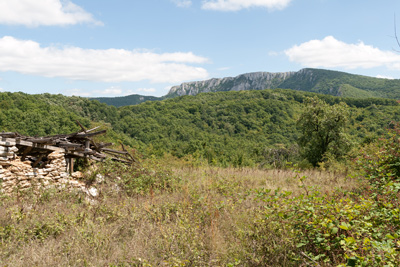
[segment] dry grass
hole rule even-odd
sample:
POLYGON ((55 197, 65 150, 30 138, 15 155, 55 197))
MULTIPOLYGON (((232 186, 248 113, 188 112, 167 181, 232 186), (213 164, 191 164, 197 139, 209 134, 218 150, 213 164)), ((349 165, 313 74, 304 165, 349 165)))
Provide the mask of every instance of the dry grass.
POLYGON ((0 204, 0 266, 237 266, 263 266, 262 259, 257 258, 251 248, 251 237, 253 226, 261 220, 260 204, 254 197, 254 190, 262 188, 289 190, 297 194, 301 193, 299 178, 304 175, 308 177, 305 181, 306 187, 315 186, 322 191, 330 191, 337 186, 346 191, 357 186, 357 182, 343 176, 316 171, 309 171, 298 173, 292 171, 201 167, 195 168, 183 165, 170 164, 174 175, 172 189, 155 191, 131 196, 124 193, 111 190, 111 182, 100 187, 102 194, 96 203, 88 203, 83 195, 63 192, 45 192, 40 196, 28 195, 22 198, 4 197, 0 204))
POLYGON ((303 171, 283 170, 278 169, 268 170, 249 168, 230 168, 208 167, 203 167, 197 168, 184 166, 178 167, 173 167, 174 173, 183 177, 193 186, 199 188, 209 188, 213 183, 218 182, 231 181, 246 189, 257 189, 262 187, 274 190, 279 188, 284 191, 291 191, 294 193, 304 193, 304 189, 299 187, 304 184, 300 181, 301 177, 305 176, 304 185, 308 188, 312 187, 324 192, 331 191, 335 188, 346 190, 351 190, 359 185, 359 181, 351 178, 341 173, 334 173, 321 171, 312 169, 303 171))

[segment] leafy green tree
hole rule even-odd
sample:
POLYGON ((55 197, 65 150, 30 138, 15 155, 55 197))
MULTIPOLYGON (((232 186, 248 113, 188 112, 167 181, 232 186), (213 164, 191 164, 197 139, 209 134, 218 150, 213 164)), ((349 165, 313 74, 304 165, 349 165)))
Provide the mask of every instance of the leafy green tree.
POLYGON ((347 153, 350 147, 350 143, 344 132, 347 120, 349 115, 348 106, 342 102, 338 104, 330 105, 316 96, 312 98, 307 97, 304 102, 306 106, 297 123, 301 134, 298 143, 301 148, 302 155, 314 166, 316 166, 325 159, 334 157, 334 159, 338 159, 347 153))

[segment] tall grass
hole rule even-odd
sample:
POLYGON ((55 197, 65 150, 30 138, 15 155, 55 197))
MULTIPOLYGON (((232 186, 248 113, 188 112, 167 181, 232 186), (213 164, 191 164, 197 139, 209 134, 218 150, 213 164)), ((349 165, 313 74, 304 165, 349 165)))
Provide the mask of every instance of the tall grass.
MULTIPOLYGON (((301 173, 289 170, 272 170, 221 168, 203 166, 195 167, 180 162, 156 163, 150 160, 138 169, 123 169, 117 165, 101 166, 97 171, 106 175, 106 182, 99 185, 100 195, 97 199, 88 200, 84 194, 76 192, 44 191, 40 195, 27 193, 11 196, 1 196, 0 207, 0 266, 266 266, 271 265, 290 266, 289 255, 292 247, 276 247, 274 260, 267 260, 260 250, 254 235, 264 219, 263 209, 264 203, 257 200, 257 193, 265 189, 291 191, 296 195, 317 189, 323 192, 330 192, 336 187, 346 191, 358 187, 358 182, 343 175, 312 170, 301 173)), ((269 242, 279 242, 276 235, 271 233, 269 242)))

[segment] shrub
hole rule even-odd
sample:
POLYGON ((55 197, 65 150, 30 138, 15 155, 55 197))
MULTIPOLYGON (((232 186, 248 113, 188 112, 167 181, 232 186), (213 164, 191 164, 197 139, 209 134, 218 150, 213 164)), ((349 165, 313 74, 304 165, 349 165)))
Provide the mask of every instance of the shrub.
MULTIPOLYGON (((358 190, 351 192, 341 192, 337 190, 331 194, 319 192, 316 188, 304 188, 305 192, 299 196, 294 196, 289 192, 277 191, 273 192, 268 190, 258 191, 258 198, 264 202, 264 219, 256 229, 268 229, 268 235, 272 233, 274 237, 269 236, 262 231, 257 231, 258 235, 254 235, 254 240, 263 253, 272 255, 266 257, 270 260, 273 255, 274 251, 285 251, 292 262, 304 262, 310 265, 320 264, 324 266, 397 266, 400 261, 400 161, 400 130, 396 128, 390 131, 388 136, 362 150, 362 156, 357 161, 363 176, 369 182, 358 190), (273 252, 264 248, 271 247, 271 240, 279 240, 276 244, 273 252)), ((297 177, 302 182, 306 177, 297 177)))

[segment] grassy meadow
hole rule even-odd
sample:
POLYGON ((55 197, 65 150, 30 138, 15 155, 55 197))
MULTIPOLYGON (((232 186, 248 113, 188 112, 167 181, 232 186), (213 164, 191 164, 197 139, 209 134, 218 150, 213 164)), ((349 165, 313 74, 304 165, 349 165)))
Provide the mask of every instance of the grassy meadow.
MULTIPOLYGON (((0 212, 0 254, 1 266, 300 266, 311 261, 306 257, 298 261, 292 261, 297 248, 278 237, 285 232, 259 230, 264 227, 265 213, 265 203, 257 197, 265 189, 291 191, 295 195, 301 195, 313 189, 328 193, 338 188, 343 191, 350 191, 359 187, 359 181, 347 177, 343 174, 336 174, 315 170, 300 172, 292 170, 264 170, 248 168, 223 168, 202 166, 171 159, 161 161, 148 160, 133 170, 119 165, 109 164, 99 168, 98 172, 106 175, 105 183, 97 185, 101 193, 97 199, 88 199, 82 193, 48 190, 38 195, 31 192, 24 192, 11 196, 2 196, 0 212), (262 248, 268 243, 272 251, 267 253, 262 248), (301 177, 308 177, 302 181, 301 177)), ((87 174, 88 183, 94 177, 87 174)))

